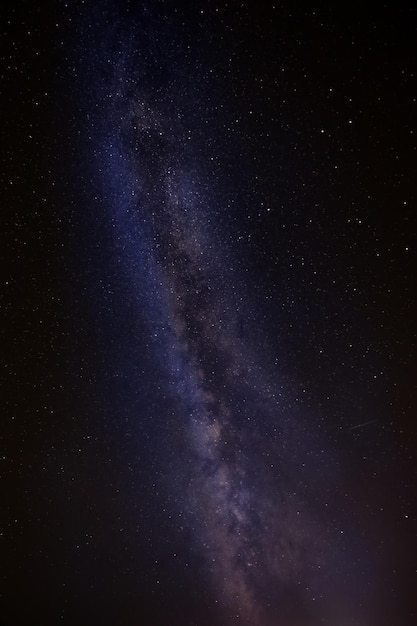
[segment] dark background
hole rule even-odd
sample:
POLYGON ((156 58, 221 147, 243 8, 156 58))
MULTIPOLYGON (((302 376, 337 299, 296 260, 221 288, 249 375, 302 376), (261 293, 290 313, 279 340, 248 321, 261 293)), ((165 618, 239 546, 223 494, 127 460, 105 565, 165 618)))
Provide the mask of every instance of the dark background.
MULTIPOLYGON (((177 56, 149 70, 150 89, 166 84, 170 62, 195 71, 187 121, 198 160, 222 199, 215 210, 224 244, 230 248, 256 310, 257 333, 265 345, 265 362, 290 373, 293 403, 303 415, 310 413, 351 471, 339 491, 353 494, 348 503, 337 502, 372 538, 388 600, 372 624, 415 623, 416 555, 416 222, 416 12, 412 3, 360 7, 293 7, 279 3, 190 3, 158 2, 146 13, 133 3, 122 3, 112 11, 148 34, 143 50, 150 60, 160 44, 157 33, 173 32, 177 56)), ((55 3, 50 6, 20 2, 1 5, 1 210, 4 220, 2 253, 2 346, 4 397, 1 462, 3 483, 0 621, 6 625, 74 623, 137 624, 222 624, 213 607, 201 609, 206 590, 199 556, 192 551, 186 530, 173 528, 158 489, 167 479, 151 413, 164 407, 159 392, 162 376, 121 272, 105 259, 109 234, 95 206, 97 191, 86 156, 89 130, 84 115, 94 97, 88 93, 88 24, 94 14, 82 3, 55 3), (181 545, 182 564, 174 567, 170 556, 181 545), (132 415, 142 414, 140 426, 132 426, 132 415), (134 347, 126 328, 136 336, 134 347)))

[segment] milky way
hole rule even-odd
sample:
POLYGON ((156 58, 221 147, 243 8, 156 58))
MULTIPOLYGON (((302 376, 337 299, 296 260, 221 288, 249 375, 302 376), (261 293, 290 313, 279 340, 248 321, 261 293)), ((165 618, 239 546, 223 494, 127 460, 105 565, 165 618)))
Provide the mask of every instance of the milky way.
POLYGON ((357 594, 369 563, 351 564, 339 529, 326 526, 326 506, 337 486, 338 462, 332 450, 304 424, 291 406, 289 391, 280 368, 271 373, 262 362, 262 352, 251 337, 256 318, 235 259, 227 248, 227 240, 216 207, 216 183, 201 165, 201 146, 190 137, 187 122, 195 123, 195 112, 187 111, 186 101, 194 96, 186 92, 194 78, 182 79, 177 58, 165 64, 164 84, 151 95, 141 87, 141 47, 133 52, 127 39, 128 25, 122 23, 117 30, 106 27, 104 56, 108 55, 111 67, 106 77, 99 132, 95 135, 94 155, 108 214, 108 228, 113 235, 115 255, 127 274, 139 308, 144 312, 165 385, 161 391, 175 408, 176 420, 160 414, 173 434, 173 446, 182 437, 181 455, 164 485, 167 494, 174 492, 175 505, 190 528, 193 549, 203 557, 205 574, 210 581, 212 601, 219 606, 222 624, 239 622, 253 625, 315 623, 323 619, 359 624, 366 611, 357 594), (317 489, 322 491, 323 502, 317 503, 317 489))

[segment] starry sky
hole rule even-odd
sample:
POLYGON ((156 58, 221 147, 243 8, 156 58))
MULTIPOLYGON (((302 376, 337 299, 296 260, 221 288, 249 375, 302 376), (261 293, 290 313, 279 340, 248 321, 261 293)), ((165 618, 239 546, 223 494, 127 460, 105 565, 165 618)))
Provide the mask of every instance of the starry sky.
POLYGON ((411 626, 416 623, 415 591, 417 587, 416 334, 417 11, 411 1, 355 8, 322 3, 143 0, 58 0, 53 3, 5 2, 0 11, 1 136, 2 278, 2 349, 3 393, 0 626, 99 624, 106 626, 411 626))

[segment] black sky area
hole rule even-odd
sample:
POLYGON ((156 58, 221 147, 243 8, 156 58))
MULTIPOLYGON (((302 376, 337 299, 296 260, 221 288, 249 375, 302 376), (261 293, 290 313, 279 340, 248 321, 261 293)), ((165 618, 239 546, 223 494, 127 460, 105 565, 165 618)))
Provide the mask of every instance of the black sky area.
POLYGON ((0 7, 1 207, 3 219, 1 257, 3 412, 0 461, 4 495, 1 509, 0 626, 95 624, 126 626, 333 626, 337 620, 349 626, 412 626, 416 619, 416 395, 417 17, 413 2, 361 6, 262 2, 82 2, 6 2, 0 7))

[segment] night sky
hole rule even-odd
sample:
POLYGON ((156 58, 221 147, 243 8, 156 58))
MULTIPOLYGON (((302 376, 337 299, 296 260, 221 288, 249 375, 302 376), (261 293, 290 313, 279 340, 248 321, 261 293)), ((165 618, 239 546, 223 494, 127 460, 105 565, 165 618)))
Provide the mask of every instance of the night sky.
POLYGON ((411 1, 363 6, 236 1, 61 1, 50 3, 2 2, 0 30, 2 274, 2 402, 1 473, 0 625, 203 626, 414 626, 417 622, 417 427, 416 350, 417 10, 411 1))

